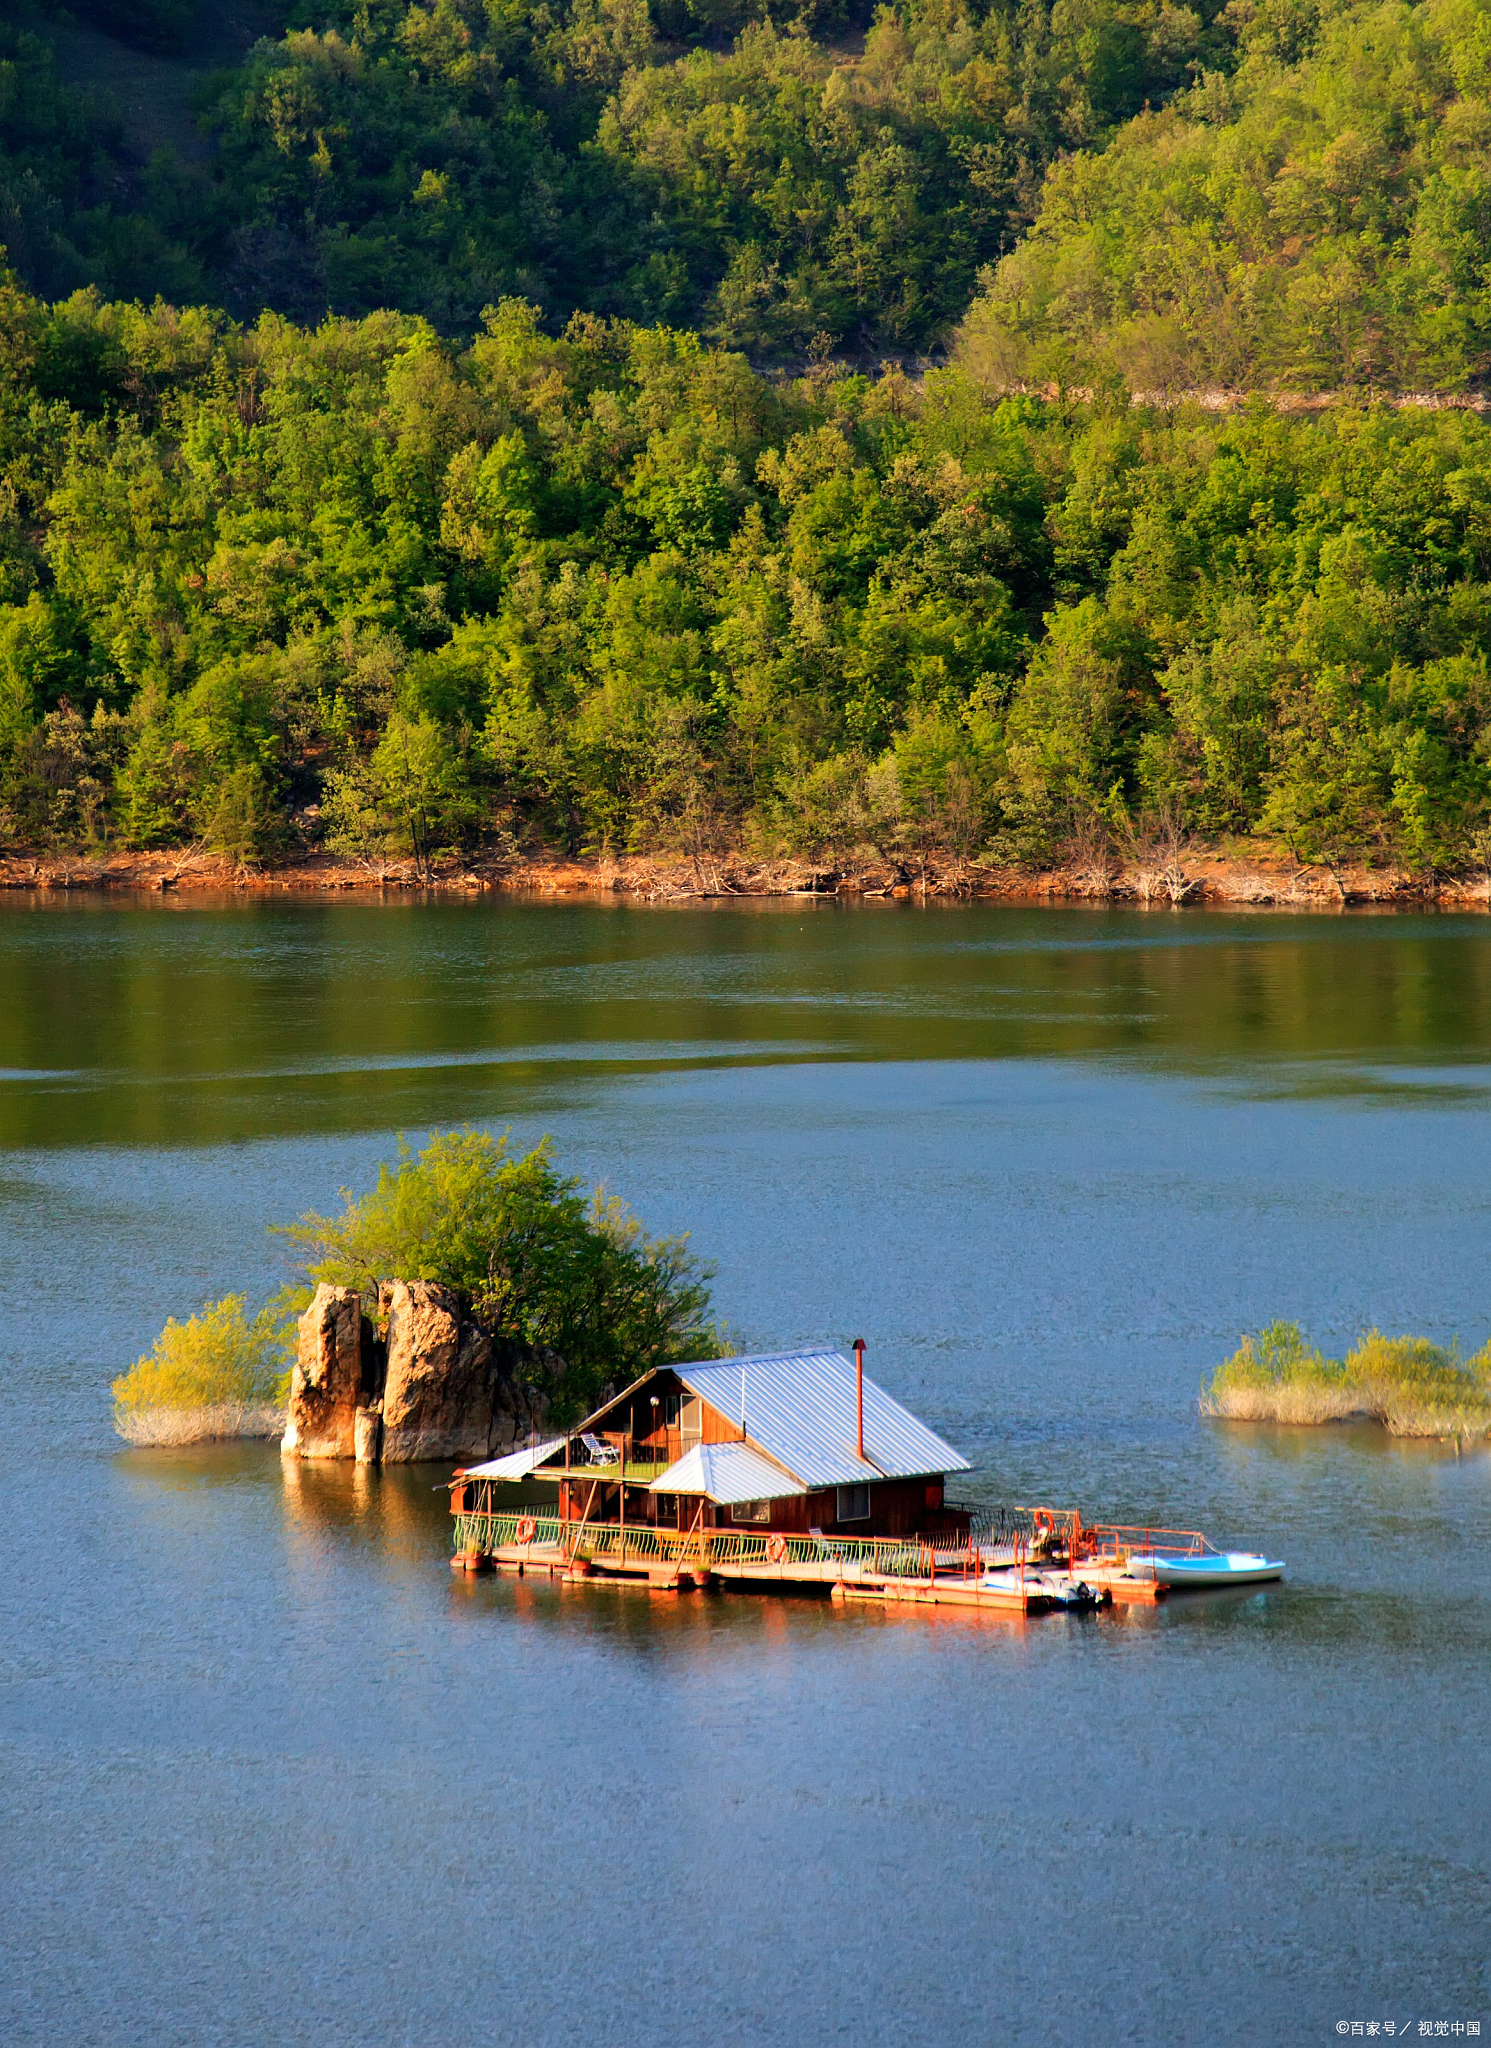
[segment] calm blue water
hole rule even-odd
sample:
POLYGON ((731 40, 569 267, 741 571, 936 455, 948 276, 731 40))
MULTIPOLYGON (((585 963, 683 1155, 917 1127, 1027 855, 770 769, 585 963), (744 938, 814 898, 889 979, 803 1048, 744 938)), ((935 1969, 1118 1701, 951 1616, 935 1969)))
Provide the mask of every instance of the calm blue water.
POLYGON ((1485 1341, 1491 1102, 1491 922, 1476 918, 1304 918, 983 909, 633 911, 568 905, 43 905, 0 903, 0 1155, 6 1568, 0 1587, 0 2039, 13 2044, 422 2043, 1259 2043, 1333 2040, 1338 2021, 1480 2021, 1488 2031, 1491 1458, 1349 1430, 1281 1431, 1199 1421, 1196 1388, 1244 1329, 1283 1314, 1336 1350, 1368 1325, 1485 1341), (554 1136, 565 1164, 626 1194, 654 1230, 691 1229, 742 1348, 867 1338, 870 1370, 976 1460, 969 1496, 1077 1504, 1090 1516, 1171 1520, 1290 1559, 1284 1587, 1030 1624, 455 1577, 437 1472, 292 1471, 257 1445, 134 1454, 112 1437, 107 1384, 172 1313, 283 1277, 265 1227, 363 1182, 403 1132, 468 1119, 554 1136))

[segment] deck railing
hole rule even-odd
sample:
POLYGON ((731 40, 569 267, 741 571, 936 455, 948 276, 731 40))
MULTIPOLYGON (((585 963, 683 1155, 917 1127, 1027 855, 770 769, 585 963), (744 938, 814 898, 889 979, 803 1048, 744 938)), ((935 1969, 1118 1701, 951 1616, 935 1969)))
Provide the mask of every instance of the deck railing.
POLYGON ((977 1511, 967 1536, 948 1530, 903 1537, 806 1535, 735 1528, 673 1530, 647 1525, 569 1520, 520 1508, 461 1512, 454 1519, 455 1552, 483 1556, 523 1549, 538 1561, 569 1563, 586 1558, 617 1566, 655 1560, 661 1565, 746 1571, 758 1566, 765 1578, 782 1568, 836 1566, 831 1576, 924 1580, 960 1571, 973 1578, 991 1566, 1019 1566, 1053 1550, 1081 1560, 1112 1561, 1155 1553, 1201 1555, 1213 1548, 1201 1532, 1152 1526, 1083 1523, 1077 1511, 1022 1508, 977 1511))
POLYGON ((1157 1551, 1170 1555, 1200 1555, 1214 1548, 1202 1532, 1133 1525, 1093 1525, 1084 1529, 1083 1533, 1089 1544, 1089 1553, 1104 1556, 1123 1554, 1143 1556, 1157 1551))
POLYGON ((520 1509, 492 1512, 467 1512, 457 1514, 454 1519, 454 1549, 458 1554, 474 1552, 488 1556, 496 1550, 515 1547, 519 1544, 518 1527, 530 1520, 534 1523, 534 1534, 527 1540, 532 1547, 552 1549, 560 1543, 563 1532, 569 1525, 552 1515, 533 1515, 530 1510, 520 1509))
POLYGON ((838 1565, 846 1574, 921 1579, 962 1567, 971 1572, 982 1569, 985 1550, 980 1532, 941 1531, 917 1536, 865 1538, 831 1535, 784 1535, 730 1528, 687 1530, 660 1529, 646 1524, 589 1523, 517 1510, 460 1512, 454 1519, 455 1552, 485 1555, 517 1549, 558 1554, 566 1564, 583 1557, 616 1563, 654 1558, 668 1565, 696 1559, 702 1568, 759 1566, 767 1575, 781 1566, 838 1565))

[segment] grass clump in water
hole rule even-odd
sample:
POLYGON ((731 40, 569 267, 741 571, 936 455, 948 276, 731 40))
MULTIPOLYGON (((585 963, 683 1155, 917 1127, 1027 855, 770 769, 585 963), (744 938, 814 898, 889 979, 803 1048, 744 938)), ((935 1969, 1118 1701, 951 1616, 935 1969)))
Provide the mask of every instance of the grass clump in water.
POLYGON ((1472 1437, 1491 1433, 1491 1343, 1469 1359, 1420 1337, 1388 1337, 1372 1329, 1344 1359, 1330 1359, 1306 1342, 1296 1324, 1276 1321, 1255 1335, 1244 1336, 1237 1352, 1220 1366, 1201 1398, 1201 1412, 1209 1416, 1299 1424, 1318 1424, 1365 1415, 1382 1423, 1391 1434, 1407 1437, 1472 1437))
POLYGON ((243 1295, 228 1295, 182 1322, 170 1317, 150 1353, 112 1383, 116 1430, 136 1445, 183 1444, 221 1438, 275 1436, 283 1432, 288 1383, 282 1339, 270 1309, 248 1319, 243 1295))

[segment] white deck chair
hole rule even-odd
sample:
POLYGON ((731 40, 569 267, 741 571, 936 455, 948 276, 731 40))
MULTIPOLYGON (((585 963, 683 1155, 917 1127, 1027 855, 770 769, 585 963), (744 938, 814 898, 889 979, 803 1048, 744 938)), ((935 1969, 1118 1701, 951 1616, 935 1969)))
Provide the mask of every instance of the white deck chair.
POLYGON ((589 1454, 591 1463, 597 1465, 614 1465, 620 1463, 620 1454, 616 1447, 593 1433, 582 1433, 581 1440, 589 1454))

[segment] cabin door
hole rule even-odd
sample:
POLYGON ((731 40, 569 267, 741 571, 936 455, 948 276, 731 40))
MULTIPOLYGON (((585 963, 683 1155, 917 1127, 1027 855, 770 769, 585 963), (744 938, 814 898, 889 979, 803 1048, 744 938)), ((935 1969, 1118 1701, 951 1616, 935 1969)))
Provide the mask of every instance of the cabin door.
POLYGON ((701 1398, 696 1396, 686 1396, 681 1403, 680 1414, 680 1428, 681 1450, 683 1454, 701 1442, 703 1430, 703 1403, 701 1398))

